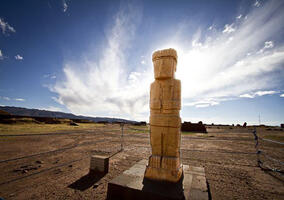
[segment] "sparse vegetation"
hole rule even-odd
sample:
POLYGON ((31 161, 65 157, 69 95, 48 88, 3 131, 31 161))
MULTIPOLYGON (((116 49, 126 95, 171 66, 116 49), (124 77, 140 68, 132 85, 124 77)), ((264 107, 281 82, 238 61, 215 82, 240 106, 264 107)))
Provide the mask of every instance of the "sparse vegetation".
POLYGON ((127 127, 130 132, 139 133, 149 133, 150 129, 149 126, 139 126, 131 125, 127 127))
POLYGON ((280 135, 265 135, 264 138, 277 141, 284 142, 284 134, 280 135))
POLYGON ((105 126, 104 124, 92 123, 78 123, 79 126, 72 126, 68 124, 44 124, 26 123, 22 123, 20 124, 0 124, 0 135, 7 134, 16 134, 35 133, 44 133, 69 130, 80 130, 91 129, 105 126))
POLYGON ((201 134, 196 132, 191 132, 181 131, 181 134, 186 135, 194 135, 201 134))

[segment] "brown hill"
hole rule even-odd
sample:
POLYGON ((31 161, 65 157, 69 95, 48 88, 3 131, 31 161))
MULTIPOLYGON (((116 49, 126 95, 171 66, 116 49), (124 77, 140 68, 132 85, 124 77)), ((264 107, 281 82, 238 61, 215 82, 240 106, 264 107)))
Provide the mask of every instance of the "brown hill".
POLYGON ((1 110, 0 110, 0 115, 9 115, 11 114, 5 111, 1 110))

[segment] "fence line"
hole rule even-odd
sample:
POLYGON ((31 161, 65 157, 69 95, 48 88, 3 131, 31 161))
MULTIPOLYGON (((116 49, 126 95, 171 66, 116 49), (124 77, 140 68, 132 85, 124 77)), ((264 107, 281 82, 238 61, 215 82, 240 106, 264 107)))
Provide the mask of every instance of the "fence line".
POLYGON ((284 171, 283 170, 272 167, 260 159, 260 155, 262 155, 269 160, 275 163, 279 163, 280 165, 284 165, 284 162, 281 161, 271 157, 265 152, 261 150, 260 151, 259 144, 259 140, 261 140, 277 144, 284 145, 284 143, 272 140, 262 138, 257 135, 257 133, 256 129, 251 133, 253 133, 255 142, 255 146, 257 157, 257 161, 258 165, 261 169, 271 171, 280 173, 282 176, 284 173, 284 171))
POLYGON ((278 144, 284 145, 284 143, 282 142, 272 140, 263 138, 260 138, 261 140, 270 142, 278 144))

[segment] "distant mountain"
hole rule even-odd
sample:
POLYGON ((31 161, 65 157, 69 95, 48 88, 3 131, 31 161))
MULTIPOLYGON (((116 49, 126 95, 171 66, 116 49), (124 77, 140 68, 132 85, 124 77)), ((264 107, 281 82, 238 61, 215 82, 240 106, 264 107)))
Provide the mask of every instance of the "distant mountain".
POLYGON ((58 118, 77 119, 85 119, 90 120, 94 122, 104 121, 107 122, 117 122, 134 123, 138 123, 135 121, 128 120, 117 118, 97 117, 80 116, 69 113, 59 112, 43 110, 35 109, 31 109, 18 107, 6 106, 0 106, 0 110, 7 112, 13 115, 23 116, 36 117, 41 117, 58 118))

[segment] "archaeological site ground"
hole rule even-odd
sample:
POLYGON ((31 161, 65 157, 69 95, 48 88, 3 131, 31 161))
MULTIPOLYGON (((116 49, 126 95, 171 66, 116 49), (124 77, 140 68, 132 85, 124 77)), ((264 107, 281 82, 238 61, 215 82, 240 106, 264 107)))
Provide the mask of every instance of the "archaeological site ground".
MULTIPOLYGON (((148 126, 142 126, 124 125, 124 150, 120 152, 121 144, 121 127, 116 124, 91 124, 87 125, 81 124, 75 128, 64 125, 48 125, 45 131, 39 130, 40 124, 29 124, 30 128, 38 129, 38 132, 30 132, 23 124, 13 125, 14 129, 2 124, 0 128, 1 132, 0 141, 1 150, 0 159, 0 197, 6 199, 106 199, 108 182, 116 177, 142 159, 148 159, 151 153, 148 126), (102 177, 94 178, 88 176, 90 164, 90 157, 94 154, 110 156, 109 161, 109 172, 102 177)), ((192 132, 183 132, 181 140, 181 159, 183 164, 205 168, 206 175, 211 199, 221 200, 232 199, 283 199, 284 193, 283 176, 276 172, 262 170, 258 165, 254 137, 252 133, 254 127, 247 127, 207 125, 208 134, 192 132)), ((259 147, 269 155, 278 160, 284 160, 283 145, 271 143, 266 141, 260 141, 259 147)), ((283 129, 272 127, 256 127, 257 132, 260 137, 283 142, 283 129)), ((273 167, 272 163, 266 158, 262 156, 260 159, 273 167)))

